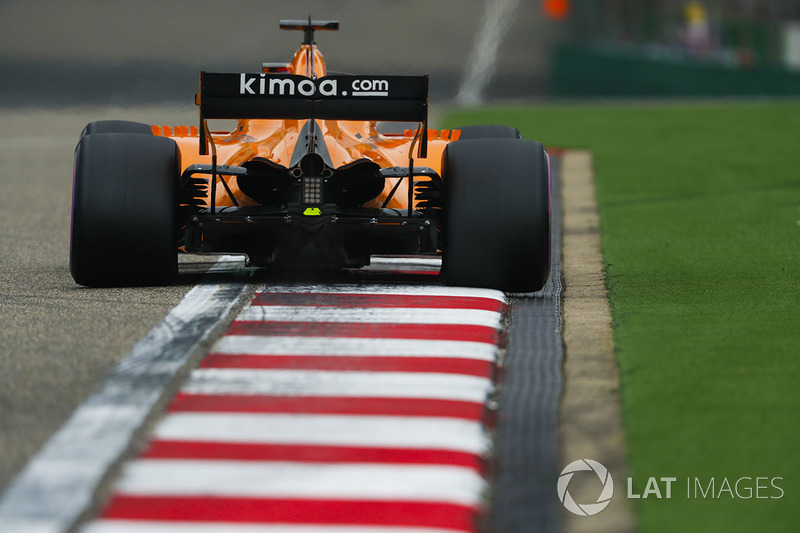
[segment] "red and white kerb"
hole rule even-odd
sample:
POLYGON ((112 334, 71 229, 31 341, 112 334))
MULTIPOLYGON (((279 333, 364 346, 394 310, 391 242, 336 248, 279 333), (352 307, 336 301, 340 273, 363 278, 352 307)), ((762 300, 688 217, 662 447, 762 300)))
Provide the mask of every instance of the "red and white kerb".
POLYGON ((269 287, 258 293, 179 391, 141 456, 126 465, 101 516, 83 528, 83 533, 176 532, 211 533, 435 533, 476 531, 486 485, 483 469, 488 447, 485 403, 494 386, 494 369, 505 309, 504 295, 498 291, 427 286, 269 287))

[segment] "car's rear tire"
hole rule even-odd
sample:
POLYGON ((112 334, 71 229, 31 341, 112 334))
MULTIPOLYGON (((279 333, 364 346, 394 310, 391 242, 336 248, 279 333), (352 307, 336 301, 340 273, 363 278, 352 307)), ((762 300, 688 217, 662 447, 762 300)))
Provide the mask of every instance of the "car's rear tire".
POLYGON ((443 156, 442 170, 445 188, 444 242, 442 274, 446 284, 500 289, 509 292, 531 292, 541 289, 548 279, 550 263, 550 198, 549 163, 543 146, 538 141, 519 139, 474 139, 454 142, 448 145, 443 156))
POLYGON ((504 125, 475 125, 456 128, 461 132, 458 140, 489 139, 521 139, 523 138, 519 130, 515 127, 504 125))
POLYGON ((81 134, 81 138, 87 135, 93 134, 112 133, 130 133, 152 135, 152 129, 150 125, 137 122, 121 120, 102 120, 90 122, 84 129, 81 134))
POLYGON ((175 142, 168 138, 130 133, 100 133, 83 136, 75 151, 70 257, 70 269, 75 282, 88 286, 164 285, 173 281, 177 273, 177 194, 180 166, 180 153, 175 142))

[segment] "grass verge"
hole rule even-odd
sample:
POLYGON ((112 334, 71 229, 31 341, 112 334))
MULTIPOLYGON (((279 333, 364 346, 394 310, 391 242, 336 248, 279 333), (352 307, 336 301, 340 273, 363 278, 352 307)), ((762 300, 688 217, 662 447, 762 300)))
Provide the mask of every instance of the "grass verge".
MULTIPOLYGON (((584 105, 495 108, 451 111, 445 118, 444 128, 481 123, 516 124, 526 137, 538 139, 549 146, 587 148, 594 154, 604 256, 622 390, 623 415, 633 479, 633 493, 644 494, 649 477, 675 477, 671 499, 639 498, 636 503, 639 530, 646 532, 678 532, 795 531, 800 521, 800 323, 800 103, 794 102, 723 104, 584 105), (713 498, 708 490, 713 479, 713 498)), ((625 480, 617 480, 616 497, 625 497, 625 480)))

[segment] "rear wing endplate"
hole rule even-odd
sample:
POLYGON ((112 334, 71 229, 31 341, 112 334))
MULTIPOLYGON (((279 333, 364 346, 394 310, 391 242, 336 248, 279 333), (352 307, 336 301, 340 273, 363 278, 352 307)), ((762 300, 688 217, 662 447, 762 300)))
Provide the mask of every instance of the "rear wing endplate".
POLYGON ((422 135, 418 156, 425 159, 427 150, 428 94, 429 76, 369 76, 333 75, 314 79, 298 75, 263 73, 214 73, 200 72, 200 92, 197 99, 200 109, 200 154, 208 154, 206 119, 312 119, 335 120, 373 120, 421 123, 422 135))

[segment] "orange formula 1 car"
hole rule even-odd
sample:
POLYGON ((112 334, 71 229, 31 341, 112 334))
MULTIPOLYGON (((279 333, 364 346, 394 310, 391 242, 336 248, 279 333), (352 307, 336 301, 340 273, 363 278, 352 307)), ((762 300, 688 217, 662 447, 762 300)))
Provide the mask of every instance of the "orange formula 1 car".
POLYGON ((374 254, 442 254, 442 277, 446 284, 497 288, 520 293, 540 289, 548 278, 550 253, 550 206, 549 159, 540 142, 523 139, 516 128, 505 126, 473 126, 451 131, 427 130, 428 76, 339 75, 329 72, 314 39, 316 30, 338 30, 338 22, 309 20, 281 22, 281 29, 304 31, 304 42, 289 63, 264 63, 261 73, 200 73, 199 127, 162 127, 124 121, 95 121, 85 127, 75 152, 70 268, 76 282, 93 287, 169 283, 177 276, 177 253, 243 253, 252 265, 353 268, 366 266, 374 254), (402 134, 381 134, 377 121, 410 122, 418 125, 402 134), (239 119, 232 132, 210 132, 208 119, 239 119))

